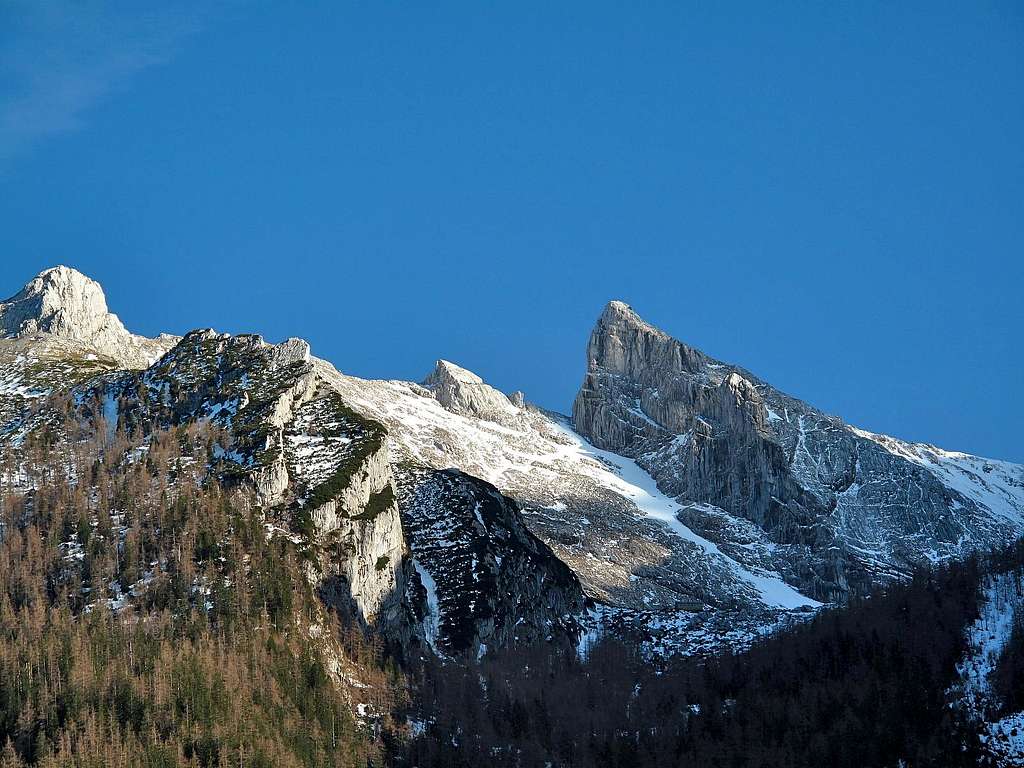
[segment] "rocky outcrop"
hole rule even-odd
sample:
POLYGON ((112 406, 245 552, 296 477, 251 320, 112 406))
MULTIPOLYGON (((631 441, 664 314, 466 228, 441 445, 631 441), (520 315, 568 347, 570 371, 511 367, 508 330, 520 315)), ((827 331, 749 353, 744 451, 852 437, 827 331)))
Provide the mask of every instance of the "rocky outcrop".
POLYGON ((14 296, 0 304, 0 337, 16 338, 43 334, 79 342, 93 349, 96 354, 108 357, 127 368, 145 368, 177 342, 177 338, 165 334, 156 340, 130 334, 115 314, 109 313, 103 291, 99 284, 73 269, 62 265, 42 272, 14 296))
POLYGON ((475 656, 519 643, 552 642, 575 645, 580 633, 580 620, 588 603, 573 572, 524 526, 518 505, 487 483, 455 470, 408 469, 399 474, 399 504, 413 553, 416 579, 410 592, 420 620, 420 635, 426 644, 442 655, 468 654, 475 656))
POLYGON ((313 396, 296 408, 284 430, 283 446, 293 500, 293 527, 304 533, 312 555, 308 573, 326 602, 339 611, 350 613, 367 626, 379 628, 394 640, 407 641, 411 628, 403 602, 409 571, 408 552, 394 492, 394 480, 383 426, 365 419, 352 412, 335 392, 320 382, 313 396))
POLYGON ((403 601, 408 575, 407 548, 395 500, 393 482, 386 446, 382 446, 366 457, 352 473, 347 485, 338 497, 310 511, 317 541, 321 547, 314 578, 319 579, 321 595, 334 607, 354 613, 365 624, 405 634, 403 601))
POLYGON ((331 605, 400 639, 408 630, 401 602, 406 587, 407 551, 394 495, 384 427, 353 412, 323 379, 311 360, 308 343, 294 338, 275 346, 254 335, 229 336, 208 329, 188 333, 179 344, 147 370, 110 375, 83 387, 77 395, 86 417, 139 433, 203 422, 220 427, 223 433, 214 447, 211 468, 228 483, 246 483, 283 526, 298 534, 297 543, 306 550, 309 579, 331 605))
POLYGON ((516 420, 520 415, 520 410, 525 403, 521 393, 517 393, 512 398, 487 384, 477 375, 448 361, 439 360, 434 370, 423 383, 446 409, 459 414, 501 423, 516 420))
POLYGON ((757 431, 763 429, 764 409, 756 386, 737 369, 730 369, 645 322, 623 302, 612 301, 605 307, 591 335, 587 349, 588 366, 584 382, 573 404, 573 420, 577 430, 598 447, 633 456, 649 439, 686 432, 709 418, 728 427, 757 431))

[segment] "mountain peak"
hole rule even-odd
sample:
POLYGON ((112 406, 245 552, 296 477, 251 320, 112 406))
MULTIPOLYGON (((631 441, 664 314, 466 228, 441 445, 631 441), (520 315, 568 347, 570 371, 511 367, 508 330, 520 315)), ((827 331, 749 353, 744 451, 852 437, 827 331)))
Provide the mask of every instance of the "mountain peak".
POLYGON ((606 305, 604 311, 606 313, 632 313, 633 311, 631 307, 624 301, 612 299, 606 305))
POLYGON ((638 331, 647 334, 655 334, 659 336, 668 336, 663 331, 647 322, 629 305, 619 300, 611 300, 605 306, 599 318, 595 331, 613 332, 617 329, 628 329, 634 332, 638 331))
POLYGON ((99 284, 92 280, 87 276, 75 268, 64 265, 58 265, 41 271, 32 282, 39 281, 61 283, 90 283, 99 287, 99 284))
MULTIPOLYGON (((438 360, 434 370, 424 382, 444 408, 455 413, 500 422, 516 419, 520 413, 520 409, 509 396, 485 383, 482 378, 468 370, 448 361, 438 360)), ((517 400, 522 402, 521 395, 517 400)))
POLYGON ((484 384, 483 379, 471 371, 449 361, 440 358, 436 363, 434 370, 429 378, 431 380, 452 379, 463 383, 476 384, 484 384))
POLYGON ((588 370, 602 369, 614 373, 636 373, 654 366, 676 368, 683 366, 689 369, 698 364, 703 356, 642 319, 630 306, 621 301, 614 300, 607 303, 593 328, 588 345, 588 370))
POLYGON ((644 323, 638 314, 627 303, 617 300, 611 300, 605 306, 600 317, 601 321, 607 323, 616 323, 621 322, 644 323))
POLYGON ((104 293, 100 285, 76 270, 65 266, 58 266, 42 272, 24 286, 20 292, 0 305, 0 332, 9 337, 30 335, 37 332, 44 332, 63 337, 87 340, 106 324, 120 324, 116 317, 109 314, 104 293))
POLYGON ((104 292, 100 284, 73 268, 61 265, 42 271, 12 297, 0 303, 0 338, 17 338, 42 334, 83 344, 129 367, 143 367, 173 344, 173 337, 150 340, 129 333, 117 316, 109 312, 104 292))

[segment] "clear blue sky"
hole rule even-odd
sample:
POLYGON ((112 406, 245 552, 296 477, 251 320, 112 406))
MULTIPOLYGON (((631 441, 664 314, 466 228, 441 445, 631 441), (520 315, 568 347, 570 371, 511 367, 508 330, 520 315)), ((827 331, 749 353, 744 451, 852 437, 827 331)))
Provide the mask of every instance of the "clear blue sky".
POLYGON ((1024 295, 1024 7, 1018 1, 951 3, 293 3, 151 4, 16 0, 0 4, 0 294, 9 295, 43 267, 65 262, 103 282, 113 309, 138 333, 183 332, 194 327, 308 338, 317 354, 360 376, 422 379, 438 356, 458 361, 505 390, 524 389, 532 401, 566 412, 584 371, 586 336, 605 301, 620 297, 664 330, 863 427, 987 455, 1024 461, 1024 295))

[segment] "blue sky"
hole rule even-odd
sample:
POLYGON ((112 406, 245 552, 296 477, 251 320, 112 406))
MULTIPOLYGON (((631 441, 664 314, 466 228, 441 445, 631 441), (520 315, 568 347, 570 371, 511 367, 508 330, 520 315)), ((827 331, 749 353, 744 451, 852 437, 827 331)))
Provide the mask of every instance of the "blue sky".
POLYGON ((111 306, 137 333, 182 332, 194 327, 308 338, 317 354, 360 376, 422 379, 438 357, 452 358, 505 390, 523 389, 534 402, 566 412, 584 371, 586 336, 605 301, 617 297, 672 334, 864 428, 992 456, 1022 460, 1024 225, 1024 10, 1019 3, 466 3, 110 3, 13 0, 0 5, 0 294, 11 294, 43 267, 66 262, 104 283, 111 306))

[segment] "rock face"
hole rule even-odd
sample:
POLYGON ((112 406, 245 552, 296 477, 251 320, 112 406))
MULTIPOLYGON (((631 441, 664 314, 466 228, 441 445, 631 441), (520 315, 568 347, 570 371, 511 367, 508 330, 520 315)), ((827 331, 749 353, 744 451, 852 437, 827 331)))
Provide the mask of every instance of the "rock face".
POLYGON ((146 435, 155 429, 206 422, 223 428, 223 437, 213 449, 213 470, 228 482, 248 484, 280 528, 297 534, 299 543, 307 549, 308 577, 329 604, 399 639, 409 634, 402 599, 406 589, 408 554, 396 503, 383 426, 353 412, 317 373, 305 342, 294 338, 275 346, 254 335, 230 336, 205 329, 187 334, 176 347, 145 371, 111 374, 80 387, 76 393, 86 417, 146 435))
POLYGON ((319 380, 311 398, 297 405, 283 430, 283 448, 294 504, 292 508, 293 526, 304 531, 315 555, 310 571, 311 579, 319 583, 320 595, 336 609, 352 613, 366 625, 384 628, 393 639, 407 640, 411 629, 407 620, 411 616, 402 603, 410 573, 408 548, 396 502, 393 475, 384 430, 380 424, 365 420, 346 407, 336 393, 319 380))
POLYGON ((349 609, 367 625, 389 628, 392 636, 407 638, 411 628, 406 626, 407 613, 402 602, 410 574, 408 551, 395 500, 392 474, 386 446, 382 444, 354 469, 346 487, 339 497, 310 511, 310 517, 315 527, 315 539, 322 547, 318 565, 312 576, 321 580, 320 593, 329 604, 341 610, 349 609))
POLYGON ((479 657, 489 649, 543 641, 577 644, 581 628, 578 620, 588 603, 573 572, 524 526, 518 505, 486 483, 456 470, 432 470, 421 468, 403 471, 399 477, 399 505, 413 551, 418 579, 413 600, 420 618, 421 634, 426 644, 442 655, 468 653, 479 657))
POLYGON ((99 284, 71 268, 59 266, 42 272, 14 296, 0 304, 0 336, 13 338, 44 334, 63 339, 74 340, 91 347, 96 353, 113 359, 123 367, 144 368, 177 342, 175 337, 165 335, 155 340, 130 334, 115 314, 108 312, 105 296, 99 284))
POLYGON ((721 512, 748 521, 764 532, 786 561, 775 564, 800 587, 822 600, 838 600, 922 562, 963 555, 970 548, 999 543, 1024 530, 1024 473, 1020 468, 863 433, 777 390, 738 367, 721 363, 649 326, 624 304, 612 301, 601 315, 589 340, 587 375, 573 405, 575 429, 596 445, 634 458, 655 478, 661 490, 689 505, 685 522, 727 550, 741 546, 721 525, 721 512))
MULTIPOLYGON (((410 382, 365 380, 325 371, 347 404, 367 417, 386 424, 392 459, 399 464, 444 472, 456 467, 463 476, 479 477, 516 503, 526 527, 574 572, 588 598, 601 605, 579 619, 588 626, 639 638, 654 652, 706 652, 723 647, 737 647, 790 616, 803 617, 805 607, 817 604, 786 583, 773 563, 774 545, 757 526, 723 512, 722 526, 734 531, 746 545, 728 553, 689 528, 679 519, 688 510, 658 490, 653 479, 629 458, 596 449, 573 431, 566 418, 526 406, 514 422, 500 423, 458 413, 444 406, 431 390, 410 382)), ((415 558, 420 558, 420 540, 409 534, 415 558)), ((442 569, 437 584, 441 588, 448 572, 442 569)), ((436 514, 443 514, 448 505, 439 505, 436 514)))

